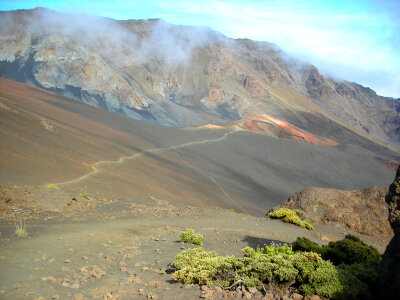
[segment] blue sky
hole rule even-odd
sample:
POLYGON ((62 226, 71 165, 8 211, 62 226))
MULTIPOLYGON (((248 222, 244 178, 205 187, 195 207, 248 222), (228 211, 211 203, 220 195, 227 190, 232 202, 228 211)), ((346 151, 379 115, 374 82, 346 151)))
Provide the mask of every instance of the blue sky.
POLYGON ((360 83, 374 89, 378 94, 400 98, 400 0, 346 0, 329 1, 307 0, 280 1, 276 0, 266 1, 220 0, 164 1, 160 0, 128 1, 117 0, 111 1, 71 0, 67 1, 43 0, 32 1, 24 0, 0 0, 0 10, 7 10, 29 8, 40 6, 71 13, 86 13, 118 19, 138 19, 161 18, 170 23, 190 25, 207 26, 233 38, 247 38, 272 42, 280 46, 283 50, 317 66, 323 74, 360 83))

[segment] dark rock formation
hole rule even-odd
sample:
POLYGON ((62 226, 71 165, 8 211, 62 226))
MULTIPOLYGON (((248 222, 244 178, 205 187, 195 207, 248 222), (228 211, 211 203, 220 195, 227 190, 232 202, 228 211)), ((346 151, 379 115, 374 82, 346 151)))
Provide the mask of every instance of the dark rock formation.
POLYGON ((283 203, 282 207, 293 209, 300 209, 304 211, 308 219, 314 223, 326 223, 337 222, 343 227, 352 231, 364 234, 380 237, 391 237, 393 232, 387 219, 388 213, 388 208, 385 202, 386 188, 374 187, 361 190, 352 190, 354 191, 322 188, 307 188, 296 193, 283 203))
POLYGON ((379 274, 380 294, 380 299, 397 299, 400 294, 400 166, 397 170, 396 178, 389 188, 389 192, 386 197, 386 201, 389 207, 389 222, 394 231, 394 236, 388 246, 384 254, 382 262, 380 266, 379 274))

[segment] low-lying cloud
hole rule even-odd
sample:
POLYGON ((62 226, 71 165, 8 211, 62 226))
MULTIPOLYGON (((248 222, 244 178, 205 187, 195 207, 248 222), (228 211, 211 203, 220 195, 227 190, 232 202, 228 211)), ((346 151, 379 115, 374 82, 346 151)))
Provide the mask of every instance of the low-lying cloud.
POLYGON ((112 19, 90 15, 62 13, 40 8, 33 11, 24 20, 24 25, 20 24, 22 19, 2 18, 1 25, 2 34, 9 33, 21 26, 31 39, 40 38, 54 34, 69 37, 87 46, 92 47, 108 58, 123 65, 129 65, 133 63, 139 63, 154 59, 162 62, 167 65, 180 64, 188 62, 192 56, 193 49, 204 45, 218 37, 213 32, 206 28, 198 27, 194 28, 180 27, 173 26, 161 20, 125 21, 116 21, 112 19), (139 22, 150 22, 150 26, 140 26, 139 22), (136 29, 132 31, 133 22, 136 22, 136 29), (140 28, 148 31, 143 33, 140 28))

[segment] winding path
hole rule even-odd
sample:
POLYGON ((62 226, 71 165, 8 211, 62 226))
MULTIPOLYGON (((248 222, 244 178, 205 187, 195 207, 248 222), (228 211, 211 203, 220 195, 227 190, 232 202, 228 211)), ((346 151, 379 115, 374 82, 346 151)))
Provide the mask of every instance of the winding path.
MULTIPOLYGON (((107 161, 105 160, 96 162, 92 166, 92 171, 75 179, 63 182, 56 184, 59 186, 67 185, 77 183, 94 175, 100 172, 100 168, 104 168, 108 165, 116 165, 121 164, 127 160, 134 160, 140 158, 140 157, 149 153, 154 153, 164 151, 168 151, 182 148, 190 146, 222 141, 223 140, 230 135, 234 134, 239 131, 243 130, 236 128, 220 137, 215 139, 209 139, 198 141, 188 142, 183 144, 167 147, 155 148, 144 150, 141 152, 128 156, 121 156, 118 160, 114 161, 107 161)), ((219 189, 230 202, 230 204, 234 203, 242 212, 247 213, 247 211, 225 191, 225 189, 210 175, 203 170, 191 165, 192 168, 206 177, 219 189)))

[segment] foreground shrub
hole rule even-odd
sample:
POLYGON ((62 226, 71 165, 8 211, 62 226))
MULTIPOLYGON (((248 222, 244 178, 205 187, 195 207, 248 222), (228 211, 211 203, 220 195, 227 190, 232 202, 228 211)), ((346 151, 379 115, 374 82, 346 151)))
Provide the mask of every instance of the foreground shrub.
POLYGON ((187 229, 187 230, 180 233, 180 237, 182 242, 187 243, 194 244, 200 246, 204 245, 203 244, 203 241, 204 239, 202 235, 194 233, 193 229, 187 229))
POLYGON ((307 253, 297 254, 293 257, 293 264, 299 272, 297 279, 300 291, 305 295, 318 295, 324 297, 339 299, 352 299, 365 298, 368 294, 368 286, 355 276, 349 272, 333 265, 330 261, 323 260, 319 254, 311 252, 307 253))
MULTIPOLYGON (((381 256, 375 248, 364 243, 358 237, 351 235, 347 235, 342 241, 331 242, 327 245, 323 245, 322 247, 306 238, 299 237, 292 245, 292 249, 295 251, 310 251, 321 254, 323 259, 331 262, 337 266, 338 275, 341 283, 347 285, 350 283, 358 287, 356 289, 364 298, 368 298, 367 296, 372 294, 375 289, 378 276, 378 267, 381 260, 381 256)), ((352 297, 353 294, 348 291, 353 289, 346 288, 346 292, 340 297, 352 297)))
POLYGON ((272 218, 280 219, 285 222, 297 225, 303 228, 309 229, 310 230, 314 230, 313 226, 307 221, 301 219, 301 215, 303 218, 305 213, 300 210, 293 210, 285 208, 281 208, 268 214, 269 217, 272 218))
POLYGON ((358 237, 351 235, 346 235, 345 239, 335 242, 331 242, 326 246, 324 247, 323 254, 324 259, 329 259, 333 263, 337 265, 342 264, 346 264, 348 265, 356 263, 361 263, 367 266, 378 266, 381 260, 381 256, 379 252, 373 247, 368 245, 362 241, 358 237))
POLYGON ((348 270, 335 266, 331 262, 323 260, 319 254, 311 252, 293 252, 289 246, 283 246, 273 250, 269 247, 265 249, 255 249, 248 247, 243 249, 244 257, 226 256, 217 256, 215 252, 207 252, 200 248, 186 250, 177 255, 172 265, 177 269, 173 276, 174 280, 189 284, 204 284, 212 286, 216 285, 226 288, 231 287, 238 279, 243 279, 246 287, 255 287, 261 291, 266 286, 280 286, 283 291, 292 284, 305 295, 313 295, 317 294, 324 297, 340 299, 355 299, 363 297, 368 294, 368 287, 348 270))
POLYGON ((357 237, 352 235, 346 235, 344 240, 334 242, 330 242, 327 246, 323 245, 322 247, 306 238, 302 237, 298 237, 295 242, 292 243, 292 247, 294 251, 300 251, 313 252, 321 254, 323 259, 329 260, 336 265, 344 264, 349 265, 357 263, 360 263, 368 267, 377 267, 381 260, 381 255, 375 248, 366 244, 357 237))
POLYGON ((316 243, 311 241, 308 239, 304 237, 298 237, 295 242, 292 243, 292 248, 294 251, 311 252, 317 253, 322 255, 323 254, 323 250, 321 246, 316 243))

